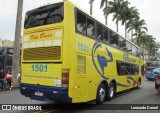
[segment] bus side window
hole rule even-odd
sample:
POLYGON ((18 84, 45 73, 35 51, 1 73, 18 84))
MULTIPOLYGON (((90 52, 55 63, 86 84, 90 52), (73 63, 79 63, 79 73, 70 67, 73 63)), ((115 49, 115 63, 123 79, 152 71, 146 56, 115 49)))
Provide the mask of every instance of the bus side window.
POLYGON ((136 46, 132 45, 132 54, 136 56, 137 48, 136 46))
POLYGON ((108 35, 109 32, 107 28, 105 27, 103 27, 103 33, 102 31, 103 35, 103 42, 108 43, 109 43, 109 33, 108 35))
POLYGON ((86 16, 82 13, 79 11, 77 11, 77 27, 76 25, 77 31, 79 31, 81 33, 86 34, 86 16))
POLYGON ((93 37, 95 37, 95 25, 93 20, 89 18, 87 18, 87 35, 93 37))
POLYGON ((124 63, 123 63, 119 61, 117 61, 117 71, 118 75, 124 75, 125 68, 124 63))
POLYGON ((115 47, 118 47, 118 35, 115 33, 111 31, 110 32, 110 44, 115 47))
POLYGON ((102 29, 102 25, 98 23, 96 23, 96 39, 101 40, 99 41, 103 41, 102 29))
POLYGON ((131 42, 130 44, 127 40, 126 42, 126 48, 128 53, 132 53, 132 47, 131 42))
POLYGON ((126 42, 124 38, 123 40, 123 38, 119 36, 119 46, 121 50, 126 50, 126 42))

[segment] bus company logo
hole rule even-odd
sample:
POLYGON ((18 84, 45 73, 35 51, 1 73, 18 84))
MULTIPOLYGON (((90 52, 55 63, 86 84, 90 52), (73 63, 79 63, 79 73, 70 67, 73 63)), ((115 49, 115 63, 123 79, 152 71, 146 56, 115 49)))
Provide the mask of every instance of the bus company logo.
POLYGON ((105 71, 105 67, 107 67, 109 62, 113 62, 113 58, 112 54, 105 45, 103 45, 97 42, 95 42, 92 49, 92 61, 94 65, 94 66, 97 71, 102 77, 102 78, 106 79, 110 79, 106 77, 104 73, 105 71))
POLYGON ((134 59, 129 57, 129 56, 126 52, 123 57, 123 60, 129 63, 135 63, 137 61, 134 59))
POLYGON ((40 38, 51 38, 53 36, 52 33, 44 33, 44 32, 40 34, 40 38))
POLYGON ((38 39, 38 35, 34 35, 36 34, 32 35, 31 36, 31 40, 35 40, 38 39))
POLYGON ((36 34, 32 34, 31 36, 31 40, 37 40, 38 38, 42 38, 40 39, 45 38, 52 38, 53 34, 52 33, 48 33, 42 32, 44 33, 36 34))

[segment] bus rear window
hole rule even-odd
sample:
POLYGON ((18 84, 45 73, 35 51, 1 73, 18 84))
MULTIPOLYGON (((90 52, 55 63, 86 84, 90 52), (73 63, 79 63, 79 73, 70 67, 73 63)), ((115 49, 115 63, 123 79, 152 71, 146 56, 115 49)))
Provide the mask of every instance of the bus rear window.
POLYGON ((59 3, 61 4, 55 4, 51 5, 38 8, 33 10, 26 13, 24 28, 30 28, 44 25, 58 23, 63 21, 64 16, 64 12, 63 3, 59 3))

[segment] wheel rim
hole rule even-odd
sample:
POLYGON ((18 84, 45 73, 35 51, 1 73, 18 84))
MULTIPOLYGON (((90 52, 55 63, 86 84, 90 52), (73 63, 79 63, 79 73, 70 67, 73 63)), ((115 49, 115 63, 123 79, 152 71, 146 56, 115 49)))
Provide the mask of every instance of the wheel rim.
POLYGON ((110 97, 113 97, 114 93, 114 89, 111 85, 110 90, 110 97))
POLYGON ((102 102, 105 98, 105 91, 102 87, 99 92, 99 98, 102 102))

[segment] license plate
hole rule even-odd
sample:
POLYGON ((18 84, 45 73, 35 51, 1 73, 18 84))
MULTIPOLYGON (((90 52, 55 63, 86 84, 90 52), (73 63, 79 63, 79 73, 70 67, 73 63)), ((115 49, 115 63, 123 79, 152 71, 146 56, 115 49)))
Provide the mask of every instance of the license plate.
POLYGON ((40 92, 38 91, 34 93, 36 94, 34 95, 39 96, 43 96, 43 92, 40 92))

